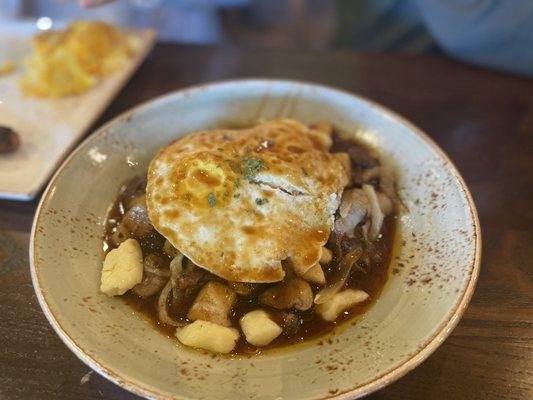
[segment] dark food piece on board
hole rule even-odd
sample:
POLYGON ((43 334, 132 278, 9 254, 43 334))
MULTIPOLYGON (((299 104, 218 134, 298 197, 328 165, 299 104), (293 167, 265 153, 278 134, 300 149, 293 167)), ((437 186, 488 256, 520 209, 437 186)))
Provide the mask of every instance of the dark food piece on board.
POLYGON ((5 154, 14 152, 19 148, 20 144, 20 140, 19 136, 15 131, 8 127, 4 126, 0 126, 0 154, 6 153, 5 154))

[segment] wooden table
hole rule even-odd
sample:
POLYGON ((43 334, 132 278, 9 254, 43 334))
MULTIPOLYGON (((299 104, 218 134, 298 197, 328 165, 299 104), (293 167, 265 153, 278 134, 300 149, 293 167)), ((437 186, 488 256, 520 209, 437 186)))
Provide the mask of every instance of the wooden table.
MULTIPOLYGON (((312 81, 335 86, 367 96, 401 113, 423 129, 451 156, 469 185, 478 208, 483 234, 483 259, 478 286, 467 312, 454 332, 428 360, 404 378, 368 398, 377 399, 533 399, 533 81, 470 67, 442 59, 395 55, 371 55, 346 52, 327 53, 263 51, 249 51, 166 45, 159 45, 98 122, 95 127, 133 106, 161 94, 193 84, 222 79, 250 77, 278 77, 312 81)), ((93 373, 64 346, 47 322, 35 298, 30 278, 28 256, 29 235, 36 203, 0 202, 0 399, 130 399, 134 396, 93 373)))

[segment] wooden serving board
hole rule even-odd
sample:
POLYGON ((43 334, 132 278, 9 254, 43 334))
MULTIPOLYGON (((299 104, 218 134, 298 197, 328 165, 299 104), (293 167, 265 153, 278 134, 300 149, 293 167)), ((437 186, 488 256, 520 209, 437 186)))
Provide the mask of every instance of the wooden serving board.
MULTIPOLYGON (((40 98, 27 95, 20 90, 18 82, 24 71, 19 67, 15 72, 0 76, 0 125, 7 126, 16 131, 21 139, 21 147, 13 154, 0 154, 0 198, 16 200, 31 200, 38 194, 45 183, 69 152, 124 85, 144 59, 155 43, 155 33, 149 29, 131 33, 139 37, 140 49, 125 68, 104 78, 92 88, 82 94, 61 98, 40 98)), ((31 35, 24 33, 4 33, 0 32, 0 65, 4 61, 8 60, 20 65, 22 60, 31 50, 30 43, 31 35)))

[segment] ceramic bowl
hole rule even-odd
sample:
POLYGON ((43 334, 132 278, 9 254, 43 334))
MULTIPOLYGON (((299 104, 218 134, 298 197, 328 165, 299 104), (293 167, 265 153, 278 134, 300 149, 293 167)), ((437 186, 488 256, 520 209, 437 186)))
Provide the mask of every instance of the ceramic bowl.
POLYGON ((167 399, 296 399, 355 398, 379 389, 407 373, 429 356, 451 332, 463 313, 474 290, 480 262, 480 232, 475 206, 463 180, 448 158, 431 139, 409 122, 381 106, 349 93, 317 85, 290 81, 248 80, 218 83, 182 90, 144 104, 118 117, 87 138, 69 157, 54 176, 43 196, 35 218, 30 249, 32 278, 39 302, 50 323, 67 346, 86 364, 102 375, 126 389, 142 396, 167 399), (231 125, 252 125, 258 118, 292 117, 307 123, 329 120, 338 128, 379 149, 385 163, 394 167, 398 172, 400 195, 406 206, 399 219, 390 277, 380 297, 364 316, 339 328, 334 334, 318 341, 250 357, 228 357, 211 355, 185 348, 154 329, 150 323, 117 298, 109 298, 98 291, 103 254, 102 239, 105 217, 121 183, 134 176, 145 173, 148 163, 160 147, 193 130, 231 125))

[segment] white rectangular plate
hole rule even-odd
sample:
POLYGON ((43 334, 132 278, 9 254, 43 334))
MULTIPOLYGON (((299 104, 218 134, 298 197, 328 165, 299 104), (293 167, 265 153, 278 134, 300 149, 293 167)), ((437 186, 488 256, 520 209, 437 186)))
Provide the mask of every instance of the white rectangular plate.
MULTIPOLYGON (((23 94, 19 88, 18 82, 23 72, 21 67, 13 73, 0 76, 0 125, 7 126, 16 131, 21 139, 21 147, 13 154, 0 154, 0 198, 16 200, 30 200, 34 198, 63 159, 124 85, 146 56, 154 44, 155 36, 154 32, 146 30, 132 32, 139 36, 141 45, 139 51, 131 60, 126 68, 104 78, 94 87, 81 94, 58 99, 33 97, 23 94)), ((0 62, 8 60, 13 61, 20 65, 22 58, 30 52, 30 36, 22 33, 0 33, 0 62)))

